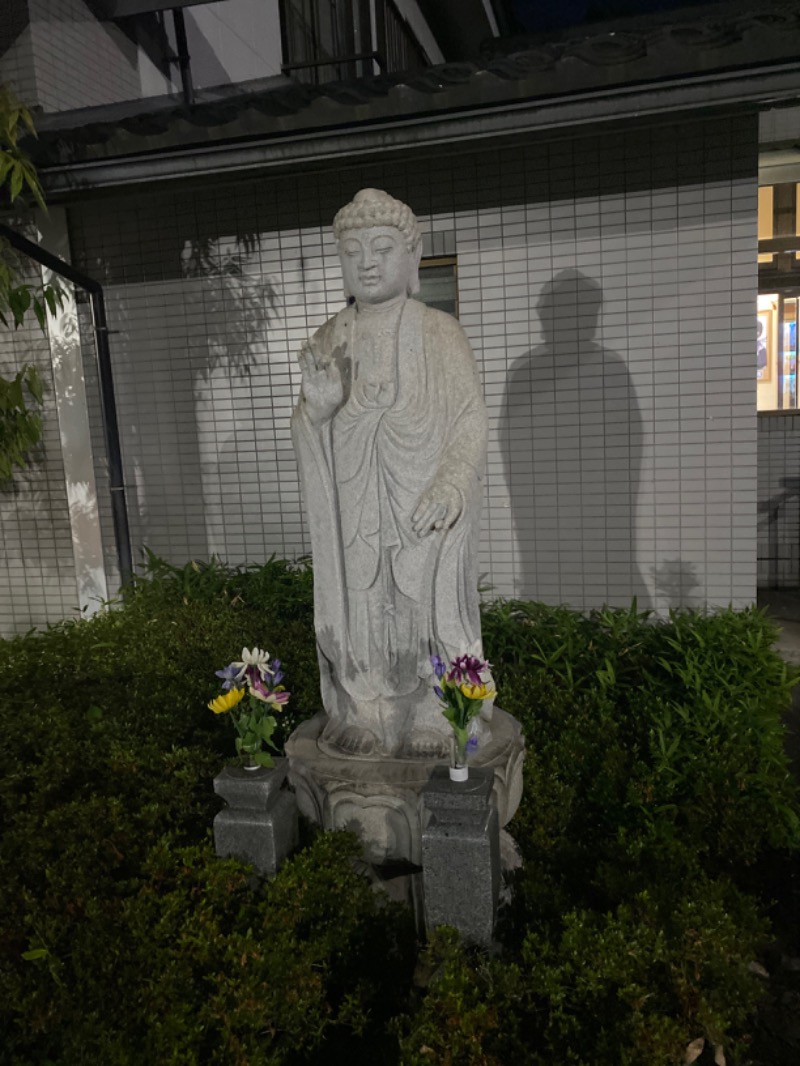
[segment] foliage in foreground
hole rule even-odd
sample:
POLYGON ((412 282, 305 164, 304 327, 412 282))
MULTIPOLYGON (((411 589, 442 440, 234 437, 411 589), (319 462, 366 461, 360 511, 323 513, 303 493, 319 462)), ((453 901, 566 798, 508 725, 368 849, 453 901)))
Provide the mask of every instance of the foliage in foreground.
POLYGON ((254 888, 243 865, 215 860, 207 831, 217 808, 209 780, 230 753, 230 736, 204 705, 216 690, 215 666, 255 643, 283 661, 293 699, 281 722, 283 736, 318 705, 310 571, 274 561, 252 571, 232 571, 216 564, 176 568, 151 557, 149 578, 136 583, 120 610, 0 644, 0 1020, 5 1038, 0 1061, 17 1064, 303 1063, 320 1061, 601 1066, 681 1064, 690 1040, 724 1049, 728 1063, 765 1065, 748 1043, 763 981, 750 966, 767 943, 770 896, 781 887, 798 846, 797 800, 783 752, 782 718, 791 694, 784 667, 770 647, 774 632, 758 612, 678 615, 663 625, 648 623, 631 611, 606 611, 587 618, 567 610, 523 603, 497 603, 485 609, 484 636, 503 705, 523 722, 528 744, 524 801, 511 828, 526 859, 500 927, 504 953, 494 958, 465 947, 445 929, 419 953, 405 913, 382 903, 360 871, 347 835, 320 836, 261 891, 254 888))
MULTIPOLYGON (((9 379, 0 374, 0 486, 11 479, 14 470, 25 466, 30 452, 41 439, 41 419, 37 411, 43 400, 42 384, 35 366, 27 365, 9 379)), ((18 210, 21 197, 27 195, 46 212, 42 189, 35 168, 18 143, 26 134, 36 136, 31 114, 4 85, 0 85, 0 210, 14 204, 18 210)), ((25 267, 5 237, 0 236, 0 323, 18 328, 32 310, 42 330, 48 313, 54 316, 63 299, 59 285, 33 285, 23 280, 25 267)))

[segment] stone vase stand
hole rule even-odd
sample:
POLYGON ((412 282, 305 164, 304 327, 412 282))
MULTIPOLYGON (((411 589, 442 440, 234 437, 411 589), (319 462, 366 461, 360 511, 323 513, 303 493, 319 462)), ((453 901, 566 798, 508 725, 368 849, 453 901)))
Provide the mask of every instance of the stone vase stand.
POLYGON ((286 758, 275 758, 273 767, 251 769, 227 766, 214 779, 214 789, 228 804, 215 817, 213 826, 216 854, 221 857, 233 856, 253 865, 260 876, 271 876, 275 874, 283 860, 298 844, 298 815, 297 802, 293 793, 284 787, 287 779, 288 765, 286 758))

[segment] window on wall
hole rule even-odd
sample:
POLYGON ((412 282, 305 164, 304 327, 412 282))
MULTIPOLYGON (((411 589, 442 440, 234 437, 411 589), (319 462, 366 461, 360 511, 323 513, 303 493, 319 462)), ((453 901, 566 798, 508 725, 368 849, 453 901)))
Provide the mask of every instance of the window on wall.
POLYGON ((429 306, 434 307, 457 317, 458 313, 457 270, 456 257, 436 257, 424 258, 420 264, 420 291, 418 298, 429 306))
POLYGON ((798 303, 800 295, 800 187, 795 182, 760 187, 758 202, 758 239, 759 289, 756 324, 756 373, 758 410, 798 410, 798 405, 798 303))
MULTIPOLYGON (((774 237, 773 207, 774 201, 773 186, 763 186, 758 189, 758 235, 759 247, 766 241, 770 240, 774 237)), ((758 251, 758 263, 772 263, 774 259, 774 253, 758 251)))

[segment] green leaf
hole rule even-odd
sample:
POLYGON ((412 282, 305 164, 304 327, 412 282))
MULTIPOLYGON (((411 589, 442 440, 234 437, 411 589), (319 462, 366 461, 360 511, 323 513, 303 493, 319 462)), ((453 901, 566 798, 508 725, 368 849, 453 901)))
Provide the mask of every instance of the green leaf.
POLYGON ((22 953, 22 959, 26 961, 33 961, 45 958, 50 954, 46 948, 35 948, 22 953))
POLYGON ((19 371, 11 380, 0 377, 0 480, 9 480, 15 467, 25 466, 26 453, 41 439, 41 418, 27 407, 23 385, 27 382, 28 390, 35 401, 41 402, 42 394, 41 380, 35 368, 30 366, 19 371))
POLYGON ((23 158, 20 163, 20 167, 22 172, 24 181, 40 208, 47 214, 47 210, 43 194, 36 171, 32 165, 27 159, 23 158))
POLYGON ((9 190, 10 199, 13 202, 18 198, 23 186, 23 172, 17 161, 14 161, 12 165, 9 190))
POLYGON ((23 379, 21 372, 11 381, 8 395, 13 408, 24 411, 26 406, 22 386, 23 379))
POLYGON ((60 288, 55 286, 46 286, 43 291, 43 296, 51 315, 55 317, 58 309, 63 302, 63 294, 60 288))
POLYGON ((25 375, 26 383, 31 394, 40 405, 43 401, 43 385, 38 371, 35 366, 31 365, 26 369, 25 375))

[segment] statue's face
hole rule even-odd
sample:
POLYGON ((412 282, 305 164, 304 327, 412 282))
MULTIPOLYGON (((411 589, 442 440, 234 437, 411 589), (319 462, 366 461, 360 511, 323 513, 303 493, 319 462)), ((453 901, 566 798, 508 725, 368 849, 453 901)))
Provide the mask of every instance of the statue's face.
POLYGON ((346 290, 360 303, 373 304, 384 303, 407 293, 416 264, 414 256, 408 252, 403 235, 395 227, 378 226, 370 228, 344 231, 339 242, 339 251, 346 290))

